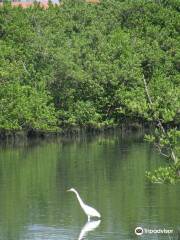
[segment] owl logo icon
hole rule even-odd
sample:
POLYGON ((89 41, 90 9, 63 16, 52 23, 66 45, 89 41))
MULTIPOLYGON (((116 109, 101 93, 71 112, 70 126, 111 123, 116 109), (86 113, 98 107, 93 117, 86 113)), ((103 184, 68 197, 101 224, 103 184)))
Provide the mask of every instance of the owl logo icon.
POLYGON ((135 234, 138 235, 142 235, 143 233, 143 228, 139 227, 136 227, 135 230, 135 234))

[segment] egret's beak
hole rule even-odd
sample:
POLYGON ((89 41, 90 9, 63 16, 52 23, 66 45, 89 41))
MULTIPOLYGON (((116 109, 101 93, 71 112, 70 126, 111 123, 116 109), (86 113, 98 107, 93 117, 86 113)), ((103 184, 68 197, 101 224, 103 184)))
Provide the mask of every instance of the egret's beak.
POLYGON ((68 189, 67 192, 70 192, 71 190, 72 189, 68 189))

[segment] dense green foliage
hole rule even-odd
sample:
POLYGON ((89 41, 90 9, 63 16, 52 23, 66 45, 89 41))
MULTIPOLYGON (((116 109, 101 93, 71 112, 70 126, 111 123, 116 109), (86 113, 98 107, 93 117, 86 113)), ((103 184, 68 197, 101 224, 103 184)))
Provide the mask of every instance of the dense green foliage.
POLYGON ((39 129, 46 130, 56 128, 56 123, 55 110, 53 106, 47 103, 51 99, 46 92, 38 91, 34 88, 30 86, 26 85, 22 86, 19 82, 10 83, 2 84, 0 90, 0 96, 1 100, 0 105, 0 109, 1 113, 0 118, 0 125, 2 129, 10 130, 25 129, 31 130, 34 129, 39 129))
POLYGON ((180 27, 179 0, 142 1, 128 1, 102 0, 100 4, 90 4, 83 1, 66 0, 59 6, 51 6, 44 11, 39 5, 25 9, 6 6, 0 8, 0 107, 1 111, 0 122, 0 129, 52 129, 56 126, 71 125, 98 126, 129 121, 153 121, 152 116, 144 89, 143 77, 146 78, 153 101, 156 116, 163 119, 163 123, 179 123, 179 105, 180 99, 179 76, 180 65, 179 36, 180 27))
POLYGON ((174 164, 168 167, 160 167, 157 169, 153 171, 155 172, 146 172, 146 175, 150 182, 155 183, 168 183, 173 184, 179 181, 180 181, 180 179, 178 175, 177 174, 177 169, 174 165, 174 164))
POLYGON ((155 181, 160 177, 163 182, 172 182, 169 177, 180 175, 179 148, 180 99, 180 44, 180 17, 179 13, 180 5, 178 0, 154 0, 146 1, 142 0, 132 1, 103 0, 98 4, 91 4, 81 0, 64 0, 62 4, 54 6, 50 3, 48 9, 41 8, 38 4, 26 9, 19 7, 14 8, 7 4, 0 8, 0 131, 33 130, 55 130, 59 127, 67 126, 99 127, 127 122, 143 122, 154 123, 158 126, 153 136, 148 136, 149 140, 154 142, 162 154, 175 161, 170 171, 166 168, 157 170, 153 176, 148 172, 148 177, 155 181))

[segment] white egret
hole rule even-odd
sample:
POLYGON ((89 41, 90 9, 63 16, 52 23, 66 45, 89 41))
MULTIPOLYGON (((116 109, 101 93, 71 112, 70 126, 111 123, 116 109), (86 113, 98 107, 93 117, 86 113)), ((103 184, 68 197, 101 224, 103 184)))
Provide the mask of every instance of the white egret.
POLYGON ((91 217, 95 217, 100 218, 101 216, 99 212, 95 209, 85 204, 80 197, 79 193, 73 188, 70 189, 66 191, 70 191, 75 193, 81 207, 85 213, 88 217, 88 220, 89 222, 91 217))

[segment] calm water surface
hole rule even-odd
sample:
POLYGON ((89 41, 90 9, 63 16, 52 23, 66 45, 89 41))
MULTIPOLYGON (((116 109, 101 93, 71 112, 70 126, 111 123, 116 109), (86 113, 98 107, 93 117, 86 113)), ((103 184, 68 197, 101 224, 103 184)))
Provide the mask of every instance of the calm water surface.
POLYGON ((156 152, 146 143, 144 143, 140 134, 116 134, 96 136, 85 136, 72 139, 68 138, 44 141, 33 141, 17 145, 8 145, 0 147, 0 240, 79 240, 77 239, 96 240, 161 239, 180 239, 180 185, 163 185, 159 184, 153 185, 147 183, 145 179, 145 171, 156 167, 164 162, 156 152), (96 221, 87 223, 87 218, 82 211, 73 193, 65 191, 71 187, 76 188, 85 202, 94 207, 101 213, 102 217, 101 221, 96 221), (134 233, 134 229, 138 226, 150 229, 173 229, 174 233, 169 235, 145 234, 137 237, 134 233))

